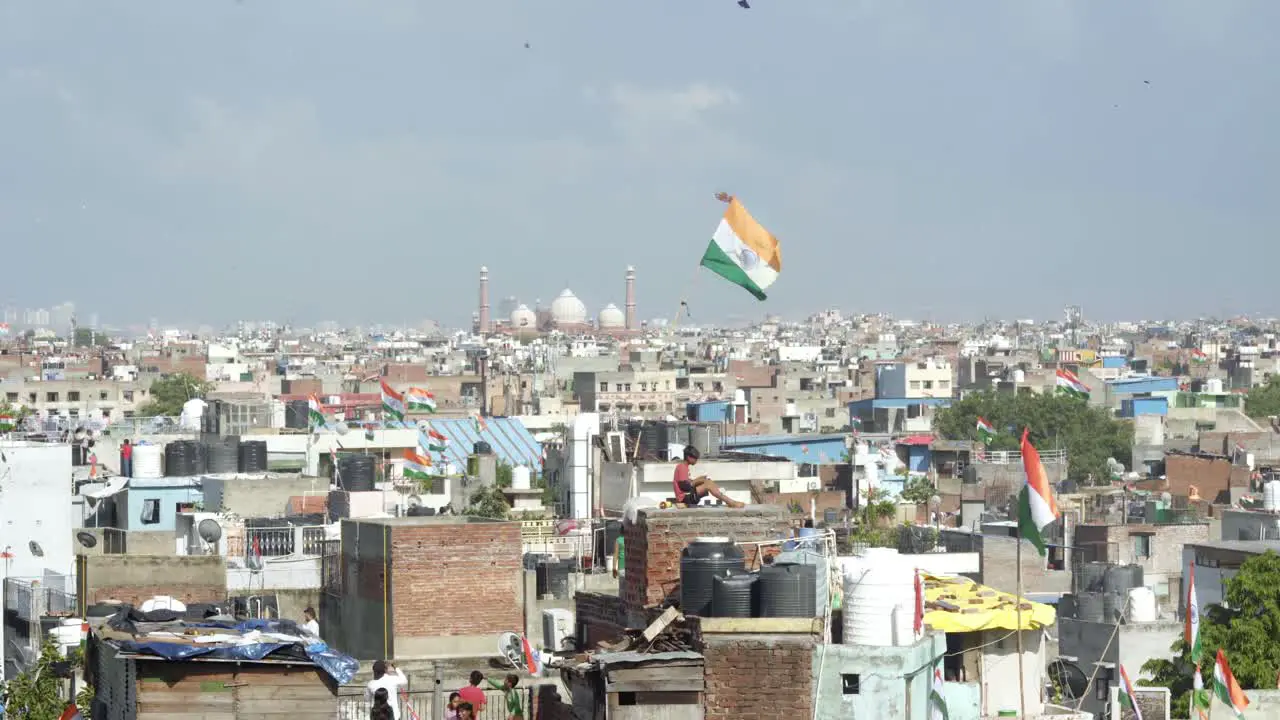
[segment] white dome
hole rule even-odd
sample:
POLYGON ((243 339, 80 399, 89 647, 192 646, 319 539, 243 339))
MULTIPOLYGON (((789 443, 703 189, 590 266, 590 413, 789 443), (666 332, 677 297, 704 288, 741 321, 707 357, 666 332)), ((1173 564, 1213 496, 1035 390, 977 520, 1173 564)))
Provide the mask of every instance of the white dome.
POLYGON ((601 328, 622 328, 625 324, 625 317, 622 311, 615 305, 610 303, 599 312, 597 319, 598 326, 601 328))
POLYGON ((518 329, 533 329, 536 325, 536 314, 527 307, 527 305, 521 304, 511 313, 509 320, 512 327, 518 329))
POLYGON ((554 322, 562 325, 585 324, 587 320, 587 311, 585 305, 567 288, 551 303, 551 317, 554 322))

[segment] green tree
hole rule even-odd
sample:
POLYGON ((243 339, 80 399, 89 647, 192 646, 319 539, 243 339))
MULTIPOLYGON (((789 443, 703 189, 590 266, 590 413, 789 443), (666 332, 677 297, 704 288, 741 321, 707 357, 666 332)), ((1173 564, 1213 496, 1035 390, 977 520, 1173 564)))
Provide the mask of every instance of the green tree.
POLYGON ((942 410, 934 418, 934 429, 947 439, 978 441, 976 426, 978 417, 983 417, 998 430, 989 447, 994 450, 1018 450, 1022 428, 1029 428, 1030 441, 1040 450, 1063 448, 1068 452, 1068 477, 1082 483, 1092 476, 1094 483, 1109 481, 1108 458, 1114 458, 1128 467, 1131 461, 1133 430, 1131 423, 1113 418, 1106 410, 1089 406, 1085 401, 1062 394, 1010 393, 983 392, 972 394, 942 410))
POLYGON ((153 382, 150 388, 151 400, 140 409, 139 415, 147 417, 180 415, 184 404, 191 399, 203 398, 213 389, 214 384, 184 372, 178 372, 163 377, 153 382))
POLYGON ((510 511, 510 506, 507 502, 501 488, 495 485, 481 488, 472 493, 469 504, 463 514, 479 517, 495 519, 507 519, 510 511))
POLYGON ((495 479, 497 487, 502 488, 509 488, 512 484, 514 467, 510 463, 500 460, 496 462, 495 479))
POLYGON ((900 496, 903 501, 914 503, 927 503, 933 496, 937 492, 934 486, 927 478, 919 477, 912 480, 908 481, 900 496))
MULTIPOLYGON (((1242 563, 1237 574, 1226 582, 1225 605, 1211 605, 1202 617, 1199 630, 1202 655, 1198 658, 1206 684, 1211 683, 1214 658, 1219 647, 1226 653, 1233 673, 1243 689, 1274 689, 1280 662, 1280 645, 1273 641, 1280 633, 1280 556, 1269 550, 1263 555, 1254 556, 1242 563)), ((1195 663, 1184 641, 1180 638, 1170 648, 1174 659, 1150 659, 1141 668, 1152 675, 1152 679, 1140 681, 1140 685, 1167 687, 1171 690, 1171 717, 1187 717, 1195 663)))
POLYGON ((1246 394, 1245 410, 1246 414, 1252 417, 1266 417, 1280 415, 1280 378, 1273 377, 1265 384, 1253 388, 1246 394))
MULTIPOLYGON (((4 694, 7 698, 6 717, 15 720, 42 720, 59 717, 69 702, 63 696, 63 681, 59 676, 64 674, 69 664, 62 657, 57 645, 50 641, 45 641, 36 664, 4 685, 4 694)), ((76 662, 73 656, 71 666, 76 662)))
POLYGON ((107 335, 95 331, 89 328, 76 328, 72 341, 74 347, 88 347, 93 346, 102 347, 110 344, 110 340, 107 335))

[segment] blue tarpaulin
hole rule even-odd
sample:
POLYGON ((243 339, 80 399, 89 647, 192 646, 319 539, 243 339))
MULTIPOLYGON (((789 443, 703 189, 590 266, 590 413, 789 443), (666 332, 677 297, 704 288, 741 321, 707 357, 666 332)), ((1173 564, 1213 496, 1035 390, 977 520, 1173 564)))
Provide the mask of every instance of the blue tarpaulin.
MULTIPOLYGON (((306 644, 299 642, 285 642, 272 639, 262 642, 242 644, 212 643, 200 645, 166 642, 157 638, 137 641, 116 641, 116 645, 124 652, 157 656, 169 660, 182 660, 196 657, 216 659, 257 661, 269 658, 307 660, 320 667, 340 684, 350 683, 358 671, 359 663, 355 658, 333 650, 322 641, 306 644)), ((246 633, 256 631, 272 633, 296 634, 277 621, 255 619, 236 623, 185 623, 190 627, 246 633)))

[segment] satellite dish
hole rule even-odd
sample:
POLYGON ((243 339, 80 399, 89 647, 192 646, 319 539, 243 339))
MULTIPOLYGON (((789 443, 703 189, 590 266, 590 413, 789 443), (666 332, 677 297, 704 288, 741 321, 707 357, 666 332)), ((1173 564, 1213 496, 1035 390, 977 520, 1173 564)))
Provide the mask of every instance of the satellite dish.
POLYGON ((1083 697, 1088 689, 1089 681, 1082 671, 1076 664, 1062 660, 1056 660, 1048 666, 1049 679, 1057 689, 1061 690, 1064 700, 1074 700, 1083 697))
POLYGON ((219 541, 222 536, 222 529, 219 523, 212 519, 206 518, 197 525, 197 531, 202 540, 211 544, 219 541))
POLYGON ((536 653, 526 637, 513 632, 505 632, 500 635, 498 647, 500 656, 506 659, 508 663, 517 668, 525 671, 532 675, 540 674, 541 666, 536 653))
POLYGON ((341 422, 336 422, 334 425, 335 432, 339 435, 343 435, 347 434, 349 428, 345 423, 341 422))
POLYGON ((92 533, 85 531, 76 532, 76 540, 85 548, 94 548, 97 544, 97 537, 92 533))
POLYGON ((39 543, 33 540, 34 541, 30 541, 28 546, 30 551, 33 556, 38 557, 43 557, 44 553, 42 548, 39 543))
POLYGON ((79 427, 74 431, 73 436, 76 441, 83 441, 86 437, 87 433, 83 427, 79 427))
POLYGON ((406 504, 408 508, 416 508, 422 506, 422 499, 417 495, 409 495, 406 500, 406 504))

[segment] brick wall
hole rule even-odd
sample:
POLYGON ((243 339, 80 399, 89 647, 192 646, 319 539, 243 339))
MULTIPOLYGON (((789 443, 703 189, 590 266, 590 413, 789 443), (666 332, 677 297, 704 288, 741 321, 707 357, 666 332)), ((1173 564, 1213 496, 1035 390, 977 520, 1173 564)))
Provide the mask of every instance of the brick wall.
POLYGON ((776 718, 813 718, 813 658, 815 639, 812 635, 762 635, 728 634, 724 635, 704 635, 702 649, 705 665, 706 692, 704 698, 706 720, 736 720, 776 718))
POLYGON ((575 597, 575 619, 578 635, 584 649, 595 649, 600 641, 615 640, 625 628, 622 610, 622 602, 618 596, 595 593, 578 592, 575 597))
POLYGON ((1201 498, 1217 502, 1229 502, 1227 495, 1230 487, 1247 487, 1249 480, 1249 469, 1244 466, 1233 466, 1228 458, 1177 454, 1169 454, 1166 458, 1166 478, 1164 482, 1154 481, 1137 484, 1144 489, 1165 490, 1176 496, 1189 496, 1191 486, 1195 486, 1201 498))
MULTIPOLYGON (((790 516, 783 508, 772 506, 750 506, 744 509, 713 508, 647 509, 640 511, 636 523, 624 525, 626 575, 621 594, 625 612, 634 613, 645 607, 658 604, 668 597, 678 597, 681 550, 697 537, 710 536, 728 537, 738 542, 746 542, 777 539, 790 528, 790 516)), ((744 548, 749 567, 758 554, 751 548, 744 548)))
POLYGON ((390 542, 394 632, 396 636, 445 636, 494 634, 521 629, 522 625, 522 545, 519 523, 508 522, 466 521, 459 519, 414 518, 418 523, 393 525, 390 542))
POLYGON ((111 599, 136 605, 157 595, 167 595, 187 603, 224 603, 228 597, 224 559, 220 556, 93 555, 78 558, 78 572, 83 573, 81 584, 86 606, 111 599))
MULTIPOLYGON (((1017 589, 1016 574, 1017 566, 1016 557, 1018 540, 987 535, 981 538, 980 566, 982 583, 998 590, 1014 594, 1017 589)), ((1046 559, 1041 557, 1030 541, 1022 540, 1022 579, 1024 592, 1070 592, 1071 571, 1048 569, 1046 559)))

